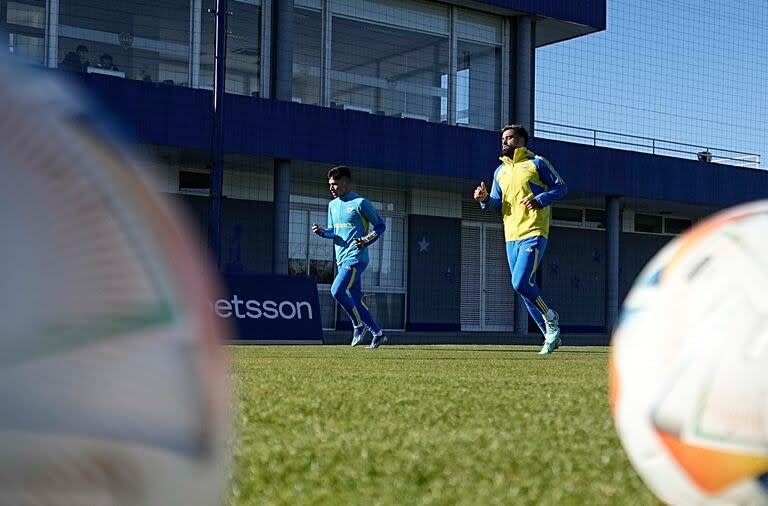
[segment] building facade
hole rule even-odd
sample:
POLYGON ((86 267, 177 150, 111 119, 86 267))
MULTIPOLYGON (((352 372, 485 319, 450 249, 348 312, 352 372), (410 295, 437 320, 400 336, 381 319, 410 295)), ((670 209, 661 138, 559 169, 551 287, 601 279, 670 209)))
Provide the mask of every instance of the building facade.
MULTIPOLYGON (((328 195, 325 173, 335 164, 352 166, 356 190, 370 199, 387 223, 387 234, 371 247, 371 264, 363 276, 367 304, 385 329, 404 332, 402 340, 525 342, 534 327, 510 286, 499 216, 480 211, 471 193, 480 180, 491 181, 499 150, 499 128, 511 122, 523 123, 532 134, 530 149, 548 158, 569 184, 569 196, 554 207, 551 240, 537 277, 551 305, 559 310, 565 333, 607 338, 621 302, 642 266, 663 244, 702 217, 722 207, 764 196, 767 181, 764 172, 660 155, 586 145, 537 135, 534 98, 537 48, 606 29, 606 1, 516 0, 433 1, 417 0, 230 0, 227 41, 221 272, 309 274, 317 279, 324 327, 330 339, 349 325, 328 292, 334 273, 332 244, 309 233, 312 222, 325 224, 328 195)), ((159 190, 176 195, 188 207, 205 234, 208 220, 207 173, 210 167, 214 38, 213 2, 200 0, 4 0, 1 8, 10 51, 21 60, 67 74, 116 115, 131 140, 154 161, 159 190)))

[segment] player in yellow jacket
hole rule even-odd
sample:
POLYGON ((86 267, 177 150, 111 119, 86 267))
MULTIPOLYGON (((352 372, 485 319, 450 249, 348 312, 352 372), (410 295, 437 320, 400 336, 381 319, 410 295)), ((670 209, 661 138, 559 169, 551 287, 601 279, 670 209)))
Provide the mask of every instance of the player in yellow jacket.
POLYGON ((545 339, 540 354, 550 354, 561 345, 559 322, 559 315, 546 304, 535 281, 535 274, 547 245, 550 224, 551 204, 565 196, 568 188, 563 180, 547 160, 526 149, 528 134, 523 126, 516 124, 505 126, 502 130, 502 163, 494 172, 492 189, 489 195, 483 181, 475 190, 473 197, 484 208, 501 209, 507 253, 513 288, 522 296, 529 312, 544 334, 545 339))

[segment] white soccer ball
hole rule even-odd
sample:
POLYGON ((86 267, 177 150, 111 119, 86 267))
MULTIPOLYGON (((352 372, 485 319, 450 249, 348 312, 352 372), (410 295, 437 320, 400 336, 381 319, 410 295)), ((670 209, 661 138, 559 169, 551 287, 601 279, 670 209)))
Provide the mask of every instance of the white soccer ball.
POLYGON ((221 503, 227 471, 228 403, 225 357, 219 343, 228 333, 209 308, 216 287, 196 240, 191 239, 189 229, 153 188, 132 157, 101 132, 99 124, 88 119, 92 111, 77 94, 49 75, 34 75, 0 57, 0 172, 3 182, 0 186, 0 306, 2 313, 0 340, 0 505, 40 505, 209 506, 221 503))
POLYGON ((677 505, 768 504, 768 314, 768 200, 729 209, 702 222, 665 246, 641 272, 624 304, 621 319, 613 335, 610 365, 611 379, 611 403, 618 433, 633 465, 650 488, 666 503, 677 505))

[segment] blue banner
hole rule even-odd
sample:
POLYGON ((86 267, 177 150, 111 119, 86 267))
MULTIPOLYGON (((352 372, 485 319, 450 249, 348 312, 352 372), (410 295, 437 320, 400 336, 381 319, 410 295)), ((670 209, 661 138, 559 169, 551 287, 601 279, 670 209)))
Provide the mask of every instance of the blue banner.
POLYGON ((223 277, 230 293, 213 301, 214 313, 236 327, 239 340, 258 342, 283 342, 322 343, 322 331, 321 316, 316 282, 309 276, 230 274, 223 277))

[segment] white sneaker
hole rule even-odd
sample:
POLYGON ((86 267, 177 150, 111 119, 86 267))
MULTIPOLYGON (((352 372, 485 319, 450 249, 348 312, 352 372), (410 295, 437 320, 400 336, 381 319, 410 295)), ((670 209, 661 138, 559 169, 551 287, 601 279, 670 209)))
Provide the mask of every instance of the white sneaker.
POLYGON ((381 344, 387 343, 389 341, 387 337, 382 332, 377 336, 378 335, 373 335, 372 340, 369 346, 367 347, 370 349, 374 349, 378 348, 381 344))
POLYGON ((561 340, 559 336, 553 341, 549 342, 545 341, 541 349, 538 353, 540 355, 547 355, 552 353, 561 345, 561 340))
POLYGON ((369 329, 364 325, 357 327, 353 327, 353 335, 351 345, 353 347, 361 343, 366 334, 369 329))
POLYGON ((554 317, 549 321, 545 319, 545 339, 542 348, 538 353, 541 355, 545 355, 553 353, 557 349, 559 348, 562 342, 560 337, 559 316, 554 310, 554 317))

